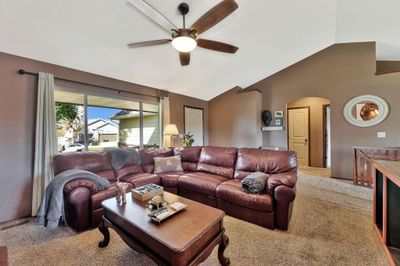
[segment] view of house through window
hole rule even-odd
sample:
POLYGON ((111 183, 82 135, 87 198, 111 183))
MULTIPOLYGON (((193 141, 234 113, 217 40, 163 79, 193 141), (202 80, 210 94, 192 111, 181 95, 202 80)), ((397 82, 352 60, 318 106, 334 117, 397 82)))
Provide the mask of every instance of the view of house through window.
POLYGON ((58 147, 60 152, 68 152, 88 150, 100 150, 111 147, 160 147, 161 142, 160 131, 159 104, 142 103, 132 100, 123 100, 119 99, 81 94, 56 90, 55 95, 56 107, 58 147), (141 114, 142 112, 143 122, 141 123, 141 114))

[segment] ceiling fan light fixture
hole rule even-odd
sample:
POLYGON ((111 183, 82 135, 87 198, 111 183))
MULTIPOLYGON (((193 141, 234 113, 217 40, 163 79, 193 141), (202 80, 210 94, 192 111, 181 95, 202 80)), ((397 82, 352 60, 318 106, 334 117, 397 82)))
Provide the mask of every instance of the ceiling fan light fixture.
POLYGON ((180 52, 191 52, 197 45, 197 43, 195 39, 189 36, 178 36, 173 39, 172 42, 173 47, 180 52))

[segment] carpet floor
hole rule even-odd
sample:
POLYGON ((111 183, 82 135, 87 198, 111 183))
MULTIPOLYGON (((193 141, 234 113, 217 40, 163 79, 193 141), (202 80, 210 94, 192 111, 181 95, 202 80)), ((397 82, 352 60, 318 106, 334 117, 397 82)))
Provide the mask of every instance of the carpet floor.
MULTIPOLYGON (((230 257, 232 265, 374 265, 388 265, 384 251, 372 227, 372 214, 370 210, 371 201, 353 198, 347 195, 322 189, 308 184, 300 179, 298 183, 298 191, 289 230, 287 232, 267 229, 227 216, 224 220, 226 232, 230 239, 230 243, 225 252, 226 256, 230 257)), ((102 239, 100 232, 96 229, 77 234, 69 228, 61 228, 51 231, 36 225, 32 222, 5 230, 0 232, 0 245, 8 245, 10 265, 156 265, 145 256, 132 250, 111 230, 111 238, 110 245, 103 249, 97 247, 98 241, 102 239)), ((202 265, 218 265, 216 248, 210 256, 202 265)))

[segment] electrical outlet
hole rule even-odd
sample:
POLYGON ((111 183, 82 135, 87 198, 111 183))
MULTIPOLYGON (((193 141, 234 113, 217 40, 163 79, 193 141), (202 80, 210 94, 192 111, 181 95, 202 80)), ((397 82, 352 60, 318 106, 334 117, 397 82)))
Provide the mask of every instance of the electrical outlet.
POLYGON ((380 138, 386 138, 386 132, 377 132, 377 137, 380 138))

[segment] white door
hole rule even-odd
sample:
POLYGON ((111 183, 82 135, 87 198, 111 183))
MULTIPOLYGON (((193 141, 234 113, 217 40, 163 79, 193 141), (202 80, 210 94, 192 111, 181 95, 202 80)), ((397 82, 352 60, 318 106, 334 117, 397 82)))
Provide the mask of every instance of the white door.
POLYGON ((325 131, 326 137, 326 167, 329 168, 331 167, 331 122, 330 118, 331 110, 329 106, 326 109, 326 120, 325 118, 326 124, 326 133, 325 131))
POLYGON ((204 140, 203 131, 204 133, 203 126, 203 109, 198 108, 194 108, 185 106, 184 109, 184 124, 185 134, 189 133, 193 135, 194 143, 191 145, 196 146, 202 146, 204 145, 203 138, 204 140))
POLYGON ((293 150, 297 153, 298 165, 309 166, 309 108, 297 108, 295 109, 288 109, 288 134, 289 150, 293 150))

